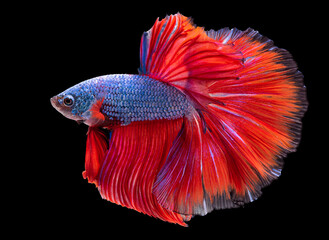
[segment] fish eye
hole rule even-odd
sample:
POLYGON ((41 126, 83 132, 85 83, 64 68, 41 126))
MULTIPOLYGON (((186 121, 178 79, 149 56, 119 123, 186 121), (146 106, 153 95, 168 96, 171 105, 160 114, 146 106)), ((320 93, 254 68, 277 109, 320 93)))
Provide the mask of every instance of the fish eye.
POLYGON ((74 102, 74 98, 70 95, 68 95, 64 97, 63 101, 64 105, 68 107, 72 106, 74 102))

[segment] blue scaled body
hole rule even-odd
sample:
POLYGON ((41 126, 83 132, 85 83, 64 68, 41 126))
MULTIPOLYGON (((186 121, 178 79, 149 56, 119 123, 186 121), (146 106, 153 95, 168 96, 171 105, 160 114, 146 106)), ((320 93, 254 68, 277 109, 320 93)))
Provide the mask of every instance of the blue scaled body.
POLYGON ((62 93, 64 99, 65 94, 74 96, 75 102, 72 108, 72 114, 78 117, 82 117, 86 118, 89 113, 88 111, 97 100, 102 101, 100 111, 110 121, 118 122, 122 125, 127 125, 132 122, 141 121, 166 119, 171 120, 180 118, 187 114, 190 105, 185 95, 177 89, 167 84, 151 78, 147 76, 127 74, 115 74, 111 75, 106 75, 90 79, 80 83, 68 89, 62 93))

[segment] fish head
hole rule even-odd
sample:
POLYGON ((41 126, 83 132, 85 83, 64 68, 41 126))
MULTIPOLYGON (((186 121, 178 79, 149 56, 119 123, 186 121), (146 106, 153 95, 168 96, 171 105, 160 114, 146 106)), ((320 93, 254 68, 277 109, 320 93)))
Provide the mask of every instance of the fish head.
POLYGON ((75 120, 79 123, 87 121, 90 114, 86 114, 90 108, 90 107, 95 100, 94 96, 82 85, 78 85, 74 86, 55 96, 50 99, 51 105, 59 112, 64 116, 69 119, 75 120))

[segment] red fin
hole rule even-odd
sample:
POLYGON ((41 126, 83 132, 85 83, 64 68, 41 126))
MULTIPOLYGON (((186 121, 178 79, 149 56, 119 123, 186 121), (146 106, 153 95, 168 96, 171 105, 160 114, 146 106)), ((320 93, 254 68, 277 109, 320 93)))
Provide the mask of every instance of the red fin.
POLYGON ((102 104, 104 100, 103 98, 102 100, 98 100, 93 104, 89 110, 91 114, 91 117, 99 119, 102 121, 106 120, 105 119, 104 115, 100 112, 101 106, 102 108, 102 104))
MULTIPOLYGON (((215 127, 206 114, 205 118, 209 125, 207 126, 208 130, 204 133, 202 123, 202 119, 196 111, 190 119, 184 118, 184 123, 180 132, 174 142, 165 164, 159 173, 153 188, 153 192, 157 198, 158 202, 167 209, 184 214, 201 215, 205 215, 213 209, 237 207, 236 202, 240 200, 235 194, 233 185, 236 180, 234 176, 236 168, 253 171, 249 167, 246 162, 239 163, 236 167, 234 157, 229 154, 236 154, 230 151, 229 146, 225 146, 228 136, 225 131, 217 129, 220 124, 217 122, 215 127)), ((247 176, 247 182, 253 176, 247 176)), ((245 178, 245 175, 240 177, 245 178)), ((237 182, 240 183, 240 178, 237 182)))
POLYGON ((83 172, 83 176, 86 180, 87 177, 89 183, 95 183, 97 187, 97 182, 96 180, 98 176, 101 165, 102 166, 108 146, 108 137, 104 131, 99 128, 95 127, 89 127, 87 135, 86 151, 85 160, 85 169, 87 169, 83 172))
POLYGON ((307 107, 306 93, 303 84, 303 77, 289 53, 274 46, 273 42, 251 29, 244 31, 224 29, 217 32, 213 31, 206 32, 192 25, 189 19, 178 14, 156 22, 152 29, 143 35, 141 47, 141 65, 140 72, 165 82, 180 89, 188 96, 196 110, 184 117, 184 126, 176 139, 166 161, 157 178, 153 190, 160 204, 170 210, 184 214, 205 214, 215 208, 224 208, 237 206, 255 200, 261 193, 261 189, 279 176, 283 165, 282 159, 287 153, 295 151, 300 139, 301 119, 307 107))
MULTIPOLYGON (((188 120, 184 117, 184 123, 171 148, 165 164, 159 173, 156 181, 153 187, 153 192, 159 203, 167 209, 177 212, 187 214, 199 214, 203 215, 203 212, 200 212, 198 205, 203 203, 202 168, 202 130, 200 125, 198 124, 200 119, 188 120)), ((194 117, 198 117, 197 113, 194 117)))
POLYGON ((215 81, 230 79, 234 80, 237 76, 235 71, 242 66, 242 57, 241 53, 224 44, 217 42, 210 38, 202 28, 193 26, 190 19, 178 14, 167 17, 161 21, 157 21, 151 29, 143 34, 141 42, 140 57, 141 64, 139 71, 140 73, 165 82, 178 88, 190 97, 195 107, 202 109, 207 103, 216 101, 209 96, 208 90, 209 86, 215 81))
POLYGON ((94 126, 107 125, 106 121, 107 121, 106 117, 101 113, 100 109, 101 109, 104 98, 100 100, 96 100, 90 108, 86 113, 84 113, 83 117, 85 117, 87 119, 83 122, 89 126, 94 126))
POLYGON ((175 213, 162 207, 157 201, 156 197, 152 194, 152 187, 158 172, 164 163, 170 148, 182 124, 182 119, 169 121, 168 120, 134 123, 127 126, 116 128, 113 131, 109 145, 109 149, 102 166, 99 176, 97 180, 102 197, 112 202, 169 222, 176 223, 185 226, 184 220, 188 220, 190 217, 175 213))

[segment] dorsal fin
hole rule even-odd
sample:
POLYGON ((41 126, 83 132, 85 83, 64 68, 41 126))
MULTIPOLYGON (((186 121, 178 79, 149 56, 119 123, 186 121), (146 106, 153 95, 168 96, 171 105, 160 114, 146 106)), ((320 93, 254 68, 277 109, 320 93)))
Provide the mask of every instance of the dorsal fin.
POLYGON ((153 27, 142 35, 140 54, 140 73, 167 83, 179 89, 187 95, 197 109, 203 109, 211 102, 220 104, 218 101, 210 97, 208 90, 211 85, 216 81, 232 79, 233 80, 237 78, 236 70, 242 67, 242 61, 243 57, 241 52, 232 49, 231 46, 220 43, 209 37, 201 27, 196 27, 191 23, 191 19, 179 14, 171 15, 160 21, 157 19, 153 27))

